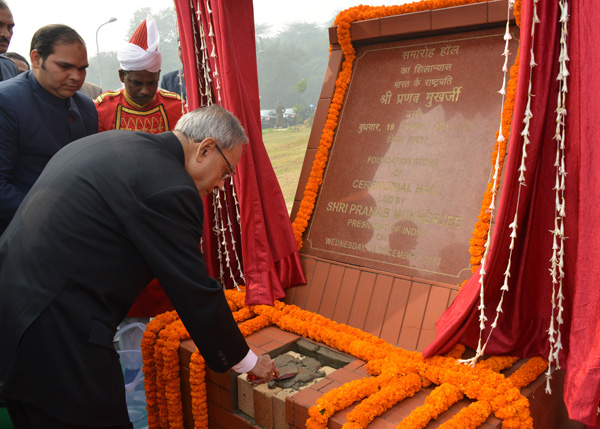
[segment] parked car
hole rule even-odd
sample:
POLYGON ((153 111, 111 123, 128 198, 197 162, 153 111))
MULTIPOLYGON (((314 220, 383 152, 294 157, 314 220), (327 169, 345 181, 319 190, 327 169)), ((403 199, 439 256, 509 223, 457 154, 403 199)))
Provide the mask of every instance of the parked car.
POLYGON ((261 115, 261 125, 262 129, 273 128, 275 127, 276 121, 276 115, 275 110, 262 110, 260 111, 261 115))
MULTIPOLYGON (((295 125, 297 124, 296 120, 297 116, 297 114, 295 113, 293 108, 286 108, 284 114, 284 119, 286 123, 286 126, 290 126, 295 125)), ((298 120, 300 119, 299 117, 298 120)))

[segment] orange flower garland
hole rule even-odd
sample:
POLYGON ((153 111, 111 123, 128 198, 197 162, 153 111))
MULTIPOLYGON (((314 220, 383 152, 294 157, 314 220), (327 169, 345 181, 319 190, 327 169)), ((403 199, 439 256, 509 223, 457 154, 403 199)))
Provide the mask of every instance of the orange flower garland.
POLYGON ((453 417, 448 421, 439 426, 440 429, 475 429, 484 423, 490 415, 492 411, 490 404, 488 402, 480 400, 471 404, 467 407, 462 409, 453 417))
POLYGON ((414 409, 397 427, 397 429, 411 429, 424 428, 432 419, 436 419, 439 415, 449 409, 450 406, 461 400, 464 396, 458 387, 448 383, 443 383, 432 392, 426 399, 425 404, 414 409))
MULTIPOLYGON (((518 358, 496 356, 480 362, 474 367, 458 364, 457 359, 461 357, 465 347, 459 344, 445 356, 437 356, 424 360, 421 354, 400 349, 371 334, 277 300, 273 306, 260 305, 248 307, 256 316, 239 324, 245 336, 265 326, 275 324, 282 329, 305 336, 350 354, 367 362, 366 368, 371 376, 347 383, 327 393, 310 409, 306 428, 326 429, 330 416, 358 401, 358 405, 347 416, 346 429, 365 428, 376 417, 392 407, 398 402, 432 383, 440 385, 428 397, 424 406, 414 410, 398 427, 422 427, 446 410, 464 395, 478 401, 457 414, 442 427, 459 428, 478 427, 492 412, 503 421, 503 427, 532 427, 528 401, 520 393, 518 389, 527 385, 547 368, 547 361, 541 358, 530 359, 508 378, 498 373, 514 364, 518 358)), ((148 404, 150 428, 183 427, 180 387, 178 352, 179 342, 190 337, 174 311, 159 316, 148 325, 143 341, 144 371, 148 378, 145 384, 147 397, 152 398, 148 404)), ((195 429, 208 427, 207 403, 204 360, 197 351, 192 356, 190 364, 190 381, 195 429)), ((238 313, 242 311, 233 301, 244 302, 244 292, 225 293, 238 313)))
POLYGON ((148 422, 150 427, 159 427, 159 414, 157 384, 157 378, 160 378, 155 363, 154 352, 158 338, 158 333, 171 323, 178 319, 178 314, 174 311, 170 311, 159 315, 147 324, 141 344, 143 360, 144 383, 148 415, 148 422))
POLYGON ((181 385, 179 373, 179 356, 178 352, 181 340, 185 340, 190 338, 188 333, 181 320, 177 320, 160 332, 159 337, 159 344, 162 339, 162 357, 163 361, 162 370, 162 377, 164 381, 164 395, 166 399, 166 418, 168 422, 168 427, 172 429, 184 428, 182 404, 181 401, 181 385))
POLYGON ((203 429, 208 427, 207 389, 205 379, 206 375, 204 359, 198 351, 191 355, 190 368, 190 384, 192 395, 192 414, 194 418, 194 425, 195 429, 203 429))
POLYGON ((381 386, 379 391, 373 394, 363 401, 352 411, 347 416, 348 423, 343 425, 343 429, 354 429, 365 428, 372 422, 374 418, 382 414, 404 399, 414 396, 422 387, 421 379, 418 374, 414 373, 405 376, 395 377, 390 380, 384 385, 381 386))

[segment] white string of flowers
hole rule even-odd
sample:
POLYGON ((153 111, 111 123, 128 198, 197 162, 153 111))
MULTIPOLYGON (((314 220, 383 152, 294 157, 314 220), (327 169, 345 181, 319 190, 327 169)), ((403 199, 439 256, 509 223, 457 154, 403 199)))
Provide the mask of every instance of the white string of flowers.
POLYGON ((213 192, 213 205, 214 224, 212 230, 216 236, 217 250, 217 258, 219 262, 219 279, 224 289, 225 287, 223 263, 223 255, 227 250, 227 245, 225 235, 226 228, 224 226, 221 214, 221 203, 220 190, 216 189, 213 192))
MULTIPOLYGON (((227 199, 224 199, 225 208, 225 212, 227 215, 227 223, 229 234, 231 238, 231 246, 236 262, 238 270, 238 274, 245 284, 245 278, 243 273, 242 266, 238 253, 237 244, 233 231, 233 225, 227 199)), ((239 290, 239 285, 236 280, 236 275, 235 275, 231 266, 229 252, 227 252, 226 259, 226 266, 228 267, 230 276, 231 277, 236 288, 239 290)), ((232 191, 233 196, 237 215, 239 212, 238 209, 238 204, 233 178, 232 176, 230 179, 230 188, 232 191)), ((238 226, 240 222, 239 214, 237 217, 238 226)))
MULTIPOLYGON (((178 85, 180 90, 180 94, 184 94, 183 93, 182 89, 184 85, 183 78, 184 75, 183 70, 183 66, 180 61, 178 69, 178 85)), ((181 111, 182 115, 188 112, 187 107, 187 101, 182 95, 181 100, 181 111)), ((173 7, 175 12, 174 19, 174 23, 175 31, 180 34, 177 21, 176 14, 176 10, 175 3, 173 3, 173 7)), ((178 49, 181 50, 181 46, 179 41, 178 49)))
POLYGON ((555 164, 556 169, 555 192, 555 220, 554 229, 550 231, 553 235, 552 256, 550 260, 551 264, 550 272, 552 280, 552 310, 550 324, 548 331, 549 344, 548 367, 546 374, 546 393, 551 394, 552 363, 555 362, 555 367, 560 370, 559 353, 562 348, 560 327, 563 323, 562 315, 564 298, 562 289, 564 274, 564 243, 565 239, 564 230, 565 206, 565 181, 566 177, 565 160, 565 118, 567 113, 565 104, 567 89, 567 78, 569 74, 567 63, 569 59, 567 49, 568 1, 560 0, 559 5, 561 11, 559 21, 561 28, 559 62, 559 70, 557 78, 559 85, 556 113, 556 129, 554 138, 557 150, 555 164))
MULTIPOLYGON (((485 322, 488 320, 485 314, 484 290, 485 268, 488 254, 491 242, 491 225, 495 209, 495 203, 500 177, 500 144, 505 141, 502 129, 503 119, 503 108, 506 96, 506 87, 508 71, 509 43, 512 38, 510 31, 510 17, 511 11, 514 6, 514 0, 508 0, 506 31, 504 35, 505 45, 502 55, 505 57, 502 69, 503 73, 503 81, 501 89, 498 91, 501 95, 500 122, 497 140, 498 146, 498 151, 494 168, 492 190, 492 198, 489 206, 487 210, 490 214, 490 227, 488 230, 480 266, 480 302, 478 307, 479 313, 479 335, 478 344, 475 356, 469 359, 460 360, 461 363, 467 363, 474 366, 477 361, 484 353, 490 337, 482 345, 482 339, 485 328, 485 322)), ((498 314, 501 312, 502 296, 497 311, 496 318, 492 325, 492 332, 495 327, 498 319, 498 314)), ((502 293, 504 294, 504 285, 502 293)))
MULTIPOLYGON (((200 44, 200 50, 197 46, 195 47, 197 66, 197 71, 199 86, 200 96, 206 98, 206 105, 212 105, 213 101, 211 85, 210 84, 212 80, 210 77, 210 65, 206 51, 207 49, 206 39, 204 29, 202 22, 202 15, 200 7, 200 3, 198 2, 196 12, 199 32, 200 44)), ((196 37, 195 26, 194 28, 194 33, 196 37)))
POLYGON ((217 100, 218 104, 221 104, 221 88, 218 70, 217 69, 217 57, 216 50, 215 35, 213 30, 212 19, 212 11, 210 7, 210 1, 206 0, 207 10, 209 15, 208 19, 209 27, 209 35, 207 36, 211 38, 212 49, 211 52, 210 57, 214 59, 214 70, 212 74, 215 79, 215 85, 217 93, 217 100))

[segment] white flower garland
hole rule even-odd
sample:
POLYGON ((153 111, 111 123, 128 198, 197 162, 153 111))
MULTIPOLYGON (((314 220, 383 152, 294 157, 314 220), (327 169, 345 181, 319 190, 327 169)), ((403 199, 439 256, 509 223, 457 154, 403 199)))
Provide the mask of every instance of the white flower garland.
MULTIPOLYGON (((480 303, 477 309, 480 311, 479 320, 479 337, 478 344, 475 356, 469 359, 461 360, 459 362, 474 365, 480 357, 484 355, 485 350, 493 330, 496 326, 502 304, 504 293, 508 288, 505 281, 505 286, 502 287, 502 296, 497 309, 496 317, 491 326, 492 329, 484 345, 482 339, 485 328, 485 322, 488 320, 485 314, 484 290, 485 268, 492 237, 491 232, 492 228, 488 228, 486 240, 480 266, 480 303)), ((509 43, 512 38, 510 34, 510 13, 514 6, 514 0, 509 0, 508 4, 506 29, 504 34, 505 46, 502 55, 505 57, 502 69, 503 73, 503 81, 501 89, 497 92, 502 95, 500 113, 500 122, 497 140, 499 144, 505 141, 502 129, 503 117, 503 107, 505 102, 507 77, 509 70, 508 64, 509 48, 509 43)), ((495 210, 496 198, 500 177, 500 156, 497 156, 494 168, 491 202, 487 210, 490 214, 490 225, 492 222, 495 210)))
POLYGON ((567 51, 567 27, 569 19, 567 0, 560 0, 560 6, 561 12, 559 20, 561 27, 559 62, 559 71, 557 78, 559 85, 556 113, 556 127, 555 136, 557 151, 554 165, 556 169, 555 194, 555 222, 554 229, 550 231, 553 235, 553 241, 550 273, 552 278, 552 312, 548 335, 550 348, 548 358, 549 364, 546 373, 546 393, 551 394, 552 362, 555 362, 555 367, 560 370, 559 354, 562 346, 560 329, 563 323, 562 317, 564 296, 562 290, 564 274, 564 242, 565 238, 564 231, 565 205, 565 181, 567 173, 565 167, 565 118, 567 114, 565 100, 567 91, 567 78, 569 74, 567 66, 569 59, 567 51))
MULTIPOLYGON (((195 54, 198 80, 201 99, 200 106, 211 105, 215 102, 211 84, 214 77, 217 102, 221 104, 221 88, 219 74, 217 70, 217 56, 215 38, 212 21, 212 12, 209 0, 206 0, 208 35, 206 35, 202 21, 202 14, 199 1, 194 11, 194 0, 190 0, 190 8, 196 15, 199 34, 196 30, 196 26, 192 24, 194 40, 200 40, 200 50, 195 42, 195 54), (206 38, 211 38, 212 49, 210 55, 214 62, 215 71, 211 73, 211 67, 207 51, 208 47, 206 38)), ((226 284, 225 278, 227 273, 232 280, 235 287, 239 290, 239 283, 235 278, 240 278, 245 284, 245 280, 233 230, 231 217, 227 203, 227 199, 221 197, 221 191, 225 195, 225 186, 222 190, 214 190, 213 195, 213 206, 214 224, 212 230, 217 239, 217 259, 219 263, 219 279, 222 285, 226 284), (233 270, 231 263, 232 259, 229 249, 228 242, 230 243, 238 268, 237 277, 233 270), (223 218, 227 217, 227 226, 223 218), (225 206, 221 203, 223 199, 225 206)), ((236 221, 240 224, 239 204, 233 179, 230 178, 230 187, 235 205, 236 221)))

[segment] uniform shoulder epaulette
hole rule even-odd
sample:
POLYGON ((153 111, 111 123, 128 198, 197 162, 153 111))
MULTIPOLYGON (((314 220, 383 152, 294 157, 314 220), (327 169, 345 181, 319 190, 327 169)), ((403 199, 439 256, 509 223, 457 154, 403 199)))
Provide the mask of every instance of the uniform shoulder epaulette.
POLYGON ((111 98, 121 95, 121 91, 119 90, 112 91, 108 90, 100 94, 94 101, 97 104, 103 101, 104 99, 111 98))
POLYGON ((161 95, 167 98, 171 98, 179 100, 181 100, 181 99, 180 95, 174 92, 169 91, 162 89, 158 89, 161 95))

